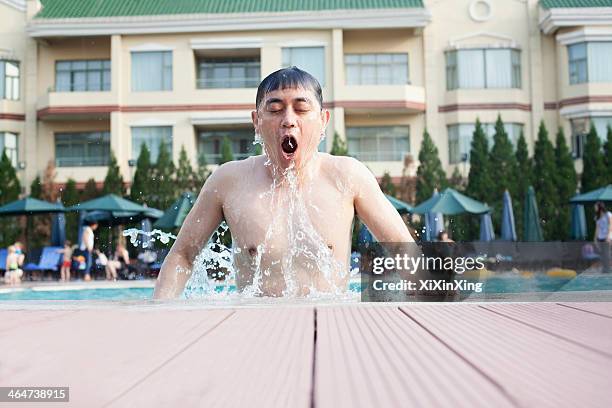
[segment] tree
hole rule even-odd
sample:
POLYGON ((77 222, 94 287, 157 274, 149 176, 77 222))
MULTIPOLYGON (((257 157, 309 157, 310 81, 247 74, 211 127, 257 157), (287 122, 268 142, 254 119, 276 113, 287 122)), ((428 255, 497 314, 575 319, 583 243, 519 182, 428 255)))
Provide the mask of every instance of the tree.
POLYGON ((608 175, 607 184, 612 184, 612 127, 608 124, 607 131, 607 137, 603 147, 604 151, 604 161, 606 168, 606 174, 608 175))
POLYGON ((382 192, 391 196, 396 196, 396 188, 391 179, 391 177, 388 171, 385 171, 385 172, 379 184, 382 191, 382 192))
POLYGON ((234 160, 234 158, 232 150, 232 146, 231 142, 227 136, 224 136, 221 146, 221 155, 220 164, 223 164, 234 160))
MULTIPOLYGON (((466 194, 472 198, 487 203, 491 203, 494 182, 491 175, 491 171, 489 159, 489 150, 488 139, 480 122, 477 118, 471 144, 470 157, 470 168, 466 190, 466 194)), ((466 221, 465 232, 467 239, 477 237, 479 225, 477 217, 471 217, 466 221)))
POLYGON ((539 213, 545 240, 554 240, 555 238, 557 210, 560 204, 559 196, 556 190, 556 165, 554 148, 548 136, 548 132, 543 121, 542 121, 539 128, 537 140, 535 144, 534 151, 533 185, 536 195, 539 213))
MULTIPOLYGON (((4 148, 0 160, 0 206, 19 199, 21 191, 21 186, 15 170, 4 148)), ((0 246, 5 247, 15 242, 21 231, 19 224, 13 216, 4 220, 0 224, 0 246)), ((4 268, 4 265, 0 267, 4 268)))
POLYGON ((130 190, 130 199, 138 203, 144 204, 151 200, 152 196, 153 183, 151 179, 152 167, 149 149, 145 143, 141 143, 140 152, 137 160, 136 167, 130 190))
POLYGON ((110 156, 110 161, 108 167, 107 173, 104 181, 103 188, 103 195, 110 194, 114 194, 122 197, 125 196, 126 192, 124 181, 119 167, 115 155, 111 149, 110 156))
POLYGON ((466 194, 477 200, 485 202, 489 202, 491 197, 491 192, 493 188, 493 180, 491 176, 491 172, 489 158, 489 150, 488 139, 480 122, 477 118, 471 144, 470 157, 470 170, 468 176, 468 182, 466 188, 466 194))
POLYGON ((174 179, 175 167, 170 153, 165 143, 162 142, 159 149, 159 154, 153 171, 155 184, 155 187, 151 206, 162 210, 168 208, 176 198, 176 187, 174 179))
POLYGON ((417 170, 416 195, 416 203, 419 204, 432 196, 435 189, 441 190, 446 187, 446 176, 439 158, 438 150, 426 129, 425 129, 418 158, 419 162, 419 166, 417 170))
POLYGON ((205 154, 201 153, 198 158, 198 167, 196 172, 196 176, 194 182, 194 192, 198 192, 204 184, 206 180, 209 176, 210 172, 208 169, 208 165, 205 154))
POLYGON ((30 186, 30 197, 38 199, 42 199, 42 183, 40 177, 41 176, 36 176, 36 177, 32 182, 30 186))
MULTIPOLYGON (((51 233, 51 215, 47 214, 30 216, 33 234, 28 234, 31 246, 40 246, 49 240, 51 233)), ((44 171, 42 181, 40 184, 40 199, 46 201, 55 203, 58 198, 58 190, 55 181, 56 173, 54 160, 50 160, 47 165, 44 171)))
MULTIPOLYGON (((61 200, 64 206, 67 207, 75 205, 79 202, 79 194, 76 188, 76 183, 74 179, 70 178, 69 177, 64 188, 61 192, 61 200)), ((77 240, 78 217, 77 213, 71 211, 65 214, 66 224, 66 238, 75 244, 77 240)))
POLYGON ((463 177, 459 169, 459 166, 455 166, 454 170, 451 176, 448 180, 448 185, 452 188, 458 191, 462 191, 464 188, 463 181, 463 177))
POLYGON ((194 185, 196 176, 184 146, 182 146, 179 157, 178 168, 176 174, 176 186, 179 192, 181 193, 185 191, 195 191, 194 185))
POLYGON ((520 175, 517 179, 517 193, 516 197, 512 197, 514 212, 517 236, 523 237, 523 207, 528 187, 532 184, 533 165, 532 160, 529 156, 528 147, 523 132, 521 131, 517 144, 516 154, 517 170, 517 175, 520 175))
POLYGON ((604 161, 604 157, 602 153, 601 143, 595 127, 592 124, 590 130, 586 137, 586 141, 584 149, 583 160, 583 171, 581 179, 581 192, 587 192, 601 187, 605 185, 608 178, 604 161))
MULTIPOLYGON (((513 146, 505 130, 504 125, 500 116, 498 116, 495 126, 494 143, 489 158, 491 177, 494 182, 492 185, 491 197, 489 203, 493 209, 492 217, 493 219, 493 225, 501 229, 503 195, 506 189, 512 197, 516 197, 517 187, 517 164, 513 146)), ((513 207, 519 206, 519 202, 513 200, 513 207)))
POLYGON ((577 185, 577 176, 574 165, 572 156, 569 148, 562 128, 559 128, 556 136, 555 157, 556 167, 555 182, 560 204, 557 208, 557 212, 554 235, 555 239, 564 240, 569 239, 569 228, 571 217, 570 212, 569 199, 576 193, 577 185))
POLYGON ((342 156, 348 156, 349 153, 348 150, 345 140, 341 138, 338 132, 334 132, 334 135, 332 144, 332 148, 330 152, 331 155, 342 156))
POLYGON ((83 190, 81 194, 81 200, 83 201, 87 201, 96 198, 100 196, 100 193, 98 189, 97 190, 97 185, 96 181, 92 178, 90 178, 86 183, 83 190))

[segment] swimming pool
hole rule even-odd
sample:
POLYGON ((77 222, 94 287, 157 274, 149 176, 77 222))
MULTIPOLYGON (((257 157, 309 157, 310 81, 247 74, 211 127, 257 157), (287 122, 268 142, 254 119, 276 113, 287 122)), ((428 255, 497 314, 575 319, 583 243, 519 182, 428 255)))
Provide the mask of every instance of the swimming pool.
MULTIPOLYGON (((88 288, 86 283, 64 288, 60 286, 42 286, 25 288, 18 288, 0 287, 0 301, 45 300, 128 300, 151 299, 153 292, 152 283, 146 287, 98 287, 88 288)), ((612 275, 581 275, 571 279, 567 278, 549 277, 542 274, 527 278, 513 275, 506 275, 491 277, 483 281, 483 293, 524 293, 570 291, 593 291, 612 290, 612 275)), ((360 291, 360 281, 354 281, 349 285, 352 291, 360 291)), ((220 286, 216 289, 220 292, 224 288, 220 286)), ((235 291, 235 287, 230 287, 230 291, 235 291)))

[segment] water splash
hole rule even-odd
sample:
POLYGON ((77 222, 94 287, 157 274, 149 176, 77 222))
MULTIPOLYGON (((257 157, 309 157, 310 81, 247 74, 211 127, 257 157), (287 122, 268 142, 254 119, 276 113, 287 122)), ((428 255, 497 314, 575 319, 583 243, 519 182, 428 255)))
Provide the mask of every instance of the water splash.
MULTIPOLYGON (((349 278, 358 272, 358 267, 351 270, 346 263, 338 261, 324 239, 315 227, 308 209, 314 209, 313 217, 323 216, 322 210, 309 200, 315 181, 308 173, 310 164, 322 159, 317 150, 305 152, 306 160, 297 169, 294 161, 285 169, 278 167, 272 159, 274 152, 270 152, 262 137, 256 133, 253 144, 261 144, 263 153, 266 157, 264 166, 270 174, 272 181, 270 187, 258 196, 267 204, 271 219, 266 228, 263 241, 254 248, 246 248, 233 238, 231 247, 224 244, 224 239, 229 232, 227 224, 223 223, 197 256, 190 271, 176 271, 190 275, 183 293, 185 299, 221 300, 252 299, 267 296, 288 298, 323 299, 333 300, 344 299, 354 300, 357 294, 348 292, 349 278), (282 250, 278 248, 278 241, 284 244, 282 250)), ((177 239, 174 235, 156 229, 148 233, 135 229, 128 229, 124 233, 133 245, 140 245, 139 234, 167 244, 170 239, 177 239)), ((339 183, 335 186, 341 194, 353 194, 353 186, 339 183)))
POLYGON ((131 228, 123 231, 123 235, 129 238, 131 244, 138 247, 148 248, 154 241, 159 240, 163 244, 168 244, 172 238, 174 241, 177 237, 173 234, 162 231, 158 229, 155 229, 149 232, 134 228, 131 228), (139 236, 143 236, 149 239, 139 239, 139 236))

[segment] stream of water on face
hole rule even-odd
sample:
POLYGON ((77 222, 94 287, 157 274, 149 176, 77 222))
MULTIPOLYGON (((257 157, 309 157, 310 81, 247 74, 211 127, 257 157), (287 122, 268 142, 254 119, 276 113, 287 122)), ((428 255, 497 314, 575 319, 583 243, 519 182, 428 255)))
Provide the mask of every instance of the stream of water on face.
MULTIPOLYGON (((257 247, 251 270, 247 271, 239 270, 233 259, 247 249, 239 247, 234 238, 232 247, 224 245, 224 236, 230 230, 224 221, 195 259, 191 271, 176 271, 191 274, 182 296, 186 299, 219 300, 232 300, 255 299, 267 296, 279 297, 278 293, 270 295, 266 289, 268 280, 278 279, 281 273, 284 288, 280 295, 284 298, 304 298, 322 300, 355 300, 359 294, 348 290, 349 269, 335 258, 324 240, 314 227, 307 209, 309 204, 306 192, 311 192, 314 181, 301 183, 305 175, 300 172, 308 170, 308 164, 319 159, 316 149, 308 155, 308 162, 296 168, 294 160, 286 169, 279 168, 270 158, 273 153, 268 150, 260 135, 256 134, 253 144, 260 144, 267 159, 264 165, 268 168, 272 177, 270 189, 261 196, 272 204, 268 207, 273 217, 265 233, 265 239, 257 247), (287 251, 275 255, 273 241, 278 242, 279 236, 285 239, 287 251), (237 288, 241 273, 248 273, 252 278, 250 283, 237 288), (276 255, 277 259, 266 259, 276 255)), ((130 243, 136 246, 143 244, 139 237, 144 235, 151 244, 156 241, 166 244, 176 236, 158 229, 148 232, 137 229, 127 229, 123 234, 130 237, 130 243)))

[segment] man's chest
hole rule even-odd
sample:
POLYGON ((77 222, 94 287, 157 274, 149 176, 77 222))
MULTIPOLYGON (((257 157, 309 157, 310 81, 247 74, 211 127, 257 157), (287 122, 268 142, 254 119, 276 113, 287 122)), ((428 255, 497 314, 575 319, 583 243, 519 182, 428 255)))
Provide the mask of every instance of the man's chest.
POLYGON ((303 191, 258 189, 235 191, 226 198, 223 207, 223 213, 234 238, 240 246, 256 246, 265 242, 287 243, 312 240, 317 236, 326 242, 333 244, 349 230, 354 215, 353 197, 329 185, 322 184, 303 191))

